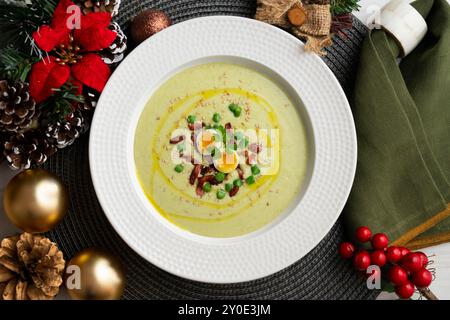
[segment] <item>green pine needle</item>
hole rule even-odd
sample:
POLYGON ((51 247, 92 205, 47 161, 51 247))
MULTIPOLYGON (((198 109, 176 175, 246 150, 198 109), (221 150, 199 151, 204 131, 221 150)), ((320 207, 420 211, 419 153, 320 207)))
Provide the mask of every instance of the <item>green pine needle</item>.
POLYGON ((25 82, 30 71, 33 63, 39 62, 39 58, 30 56, 23 53, 13 48, 6 48, 0 51, 0 75, 1 79, 6 79, 13 82, 25 82))
POLYGON ((51 97, 44 101, 40 106, 43 113, 48 113, 51 115, 49 121, 54 122, 59 121, 65 118, 74 110, 73 106, 78 103, 85 103, 84 96, 76 94, 77 87, 69 83, 68 83, 57 89, 53 89, 54 93, 51 97))
POLYGON ((353 12, 351 11, 359 10, 360 6, 358 2, 360 1, 358 0, 331 0, 330 3, 332 15, 339 15, 349 13, 353 12))
POLYGON ((50 23, 54 10, 57 4, 57 0, 50 0, 12 1, 0 0, 0 47, 12 46, 26 52, 35 53, 39 54, 40 52, 32 39, 32 33, 38 29, 41 25, 50 23))

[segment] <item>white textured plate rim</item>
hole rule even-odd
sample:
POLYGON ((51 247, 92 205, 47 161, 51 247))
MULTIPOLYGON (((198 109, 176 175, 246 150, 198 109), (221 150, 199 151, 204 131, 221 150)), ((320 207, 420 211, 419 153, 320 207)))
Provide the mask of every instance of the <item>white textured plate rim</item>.
MULTIPOLYGON (((355 173, 357 152, 356 135, 352 114, 343 90, 331 71, 319 57, 303 52, 301 42, 290 34, 266 24, 252 19, 230 16, 210 16, 189 20, 166 29, 146 41, 129 54, 112 76, 100 98, 91 127, 89 157, 93 184, 102 208, 113 227, 129 246, 142 257, 160 268, 178 276, 198 281, 216 283, 230 283, 254 280, 274 273, 296 262, 314 248, 329 231, 340 215, 351 189, 355 173), (119 107, 121 101, 116 88, 128 80, 132 69, 143 72, 140 68, 136 69, 136 59, 148 50, 155 50, 163 44, 165 38, 186 41, 204 38, 214 42, 214 30, 230 37, 221 40, 228 45, 232 44, 235 48, 222 48, 220 43, 209 43, 209 48, 198 46, 195 53, 173 53, 179 61, 191 61, 196 57, 212 55, 227 55, 242 56, 240 50, 246 51, 243 58, 251 58, 282 75, 296 90, 305 91, 299 94, 304 102, 315 133, 316 155, 320 165, 316 166, 311 182, 313 186, 308 189, 302 202, 302 213, 291 214, 269 231, 248 240, 225 246, 213 244, 197 243, 178 236, 165 228, 148 213, 140 212, 142 220, 130 222, 128 209, 144 208, 134 188, 124 190, 122 184, 130 184, 129 170, 126 159, 120 159, 120 145, 126 149, 127 137, 117 129, 129 130, 119 107), (291 67, 297 71, 295 63, 311 69, 313 77, 306 82, 297 79, 306 80, 306 76, 289 77, 291 67), (280 64, 272 62, 277 51, 283 58, 293 54, 299 61, 285 60, 280 64), (281 46, 268 59, 265 45, 273 46, 272 41, 281 46), (112 119, 122 121, 118 128, 108 125, 112 119), (306 89, 312 90, 317 96, 310 101, 306 89), (270 41, 266 42, 256 39, 252 31, 270 41), (185 39, 193 30, 197 31, 196 38, 185 39), (311 215, 313 208, 324 210, 318 215, 311 215), (233 38, 250 42, 244 46, 233 38), (116 164, 112 164, 110 159, 119 156, 116 164), (298 235, 301 231, 309 234, 303 238, 298 235), (237 35, 232 29, 241 26, 237 35), (124 207, 123 201, 133 201, 124 207), (296 231, 292 223, 301 228, 296 231), (318 202, 328 200, 328 205, 318 202), (252 46, 260 46, 260 52, 252 46), (154 231, 145 230, 144 225, 154 231), (328 90, 320 90, 323 85, 328 90), (320 219, 313 223, 309 220, 320 219), (294 46, 299 52, 293 52, 294 46), (334 109, 320 110, 327 107, 334 109), (304 87, 298 88, 300 82, 304 87), (149 245, 142 246, 143 241, 149 245), (130 228, 128 223, 134 223, 130 228), (314 203, 315 198, 320 201, 314 203), (331 156, 336 158, 325 159, 331 156)), ((128 93, 131 100, 141 92, 139 85, 128 93)), ((163 70, 162 76, 171 70, 160 66, 163 70)), ((153 85, 160 79, 152 79, 153 85)), ((179 65, 173 65, 169 67, 175 69, 179 65)), ((149 63, 140 67, 148 68, 149 63)), ((139 213, 132 211, 137 218, 139 213)), ((126 116, 130 118, 131 109, 126 116)), ((136 77, 144 75, 134 73, 136 77)))

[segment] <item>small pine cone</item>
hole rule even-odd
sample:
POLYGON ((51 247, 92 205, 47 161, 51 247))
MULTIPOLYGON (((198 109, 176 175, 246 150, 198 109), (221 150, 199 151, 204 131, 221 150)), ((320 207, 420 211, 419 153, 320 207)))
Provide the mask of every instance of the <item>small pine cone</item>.
POLYGON ((107 48, 101 51, 100 54, 104 62, 109 65, 115 65, 122 61, 125 55, 125 52, 127 48, 127 38, 123 31, 118 23, 112 22, 108 28, 113 31, 117 33, 117 35, 113 43, 107 48))
POLYGON ((75 111, 66 117, 64 120, 51 123, 48 123, 45 133, 46 137, 53 142, 54 145, 58 148, 64 148, 69 145, 73 144, 74 141, 83 133, 88 129, 88 125, 83 115, 80 111, 75 111))
POLYGON ((48 300, 52 299, 56 296, 63 281, 62 274, 65 267, 65 261, 63 257, 63 253, 58 249, 57 245, 44 236, 27 233, 6 238, 1 241, 0 252, 0 300, 48 300))
POLYGON ((0 131, 16 133, 17 132, 22 132, 30 128, 39 115, 36 109, 36 103, 29 93, 29 85, 26 83, 21 83, 9 84, 5 79, 0 82, 0 131))
POLYGON ((82 10, 83 14, 88 14, 92 12, 109 12, 113 16, 117 15, 120 5, 121 0, 76 0, 75 2, 82 10))
POLYGON ((28 169, 33 165, 42 165, 47 159, 47 158, 55 153, 56 149, 51 140, 50 140, 39 130, 30 130, 23 133, 18 133, 9 137, 3 144, 3 153, 11 168, 17 170, 24 169, 28 169))
POLYGON ((77 106, 78 109, 84 111, 92 111, 97 105, 100 95, 100 93, 93 89, 86 86, 83 89, 83 94, 85 102, 77 106))

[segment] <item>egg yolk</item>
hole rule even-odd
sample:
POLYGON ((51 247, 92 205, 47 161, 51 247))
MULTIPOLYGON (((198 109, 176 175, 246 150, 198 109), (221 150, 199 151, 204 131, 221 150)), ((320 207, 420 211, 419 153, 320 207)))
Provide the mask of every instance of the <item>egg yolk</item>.
POLYGON ((200 153, 205 153, 203 152, 207 151, 208 147, 214 143, 214 135, 210 132, 207 131, 200 133, 197 139, 197 146, 200 153))
POLYGON ((217 170, 223 173, 230 173, 236 169, 239 164, 238 154, 234 151, 229 153, 225 152, 222 153, 221 157, 214 161, 214 165, 217 170))

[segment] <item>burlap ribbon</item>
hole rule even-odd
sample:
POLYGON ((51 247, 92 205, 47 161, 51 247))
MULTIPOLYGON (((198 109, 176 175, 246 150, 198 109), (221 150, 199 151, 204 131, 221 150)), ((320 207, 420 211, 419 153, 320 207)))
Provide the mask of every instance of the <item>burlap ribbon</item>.
POLYGON ((258 0, 258 6, 255 19, 293 31, 291 32, 298 37, 306 40, 305 50, 314 52, 320 55, 325 55, 323 48, 332 44, 331 36, 330 32, 332 19, 330 11, 330 5, 328 0, 258 0), (297 26, 292 24, 288 17, 288 12, 296 7, 303 9, 306 14, 306 21, 301 25, 297 26))

